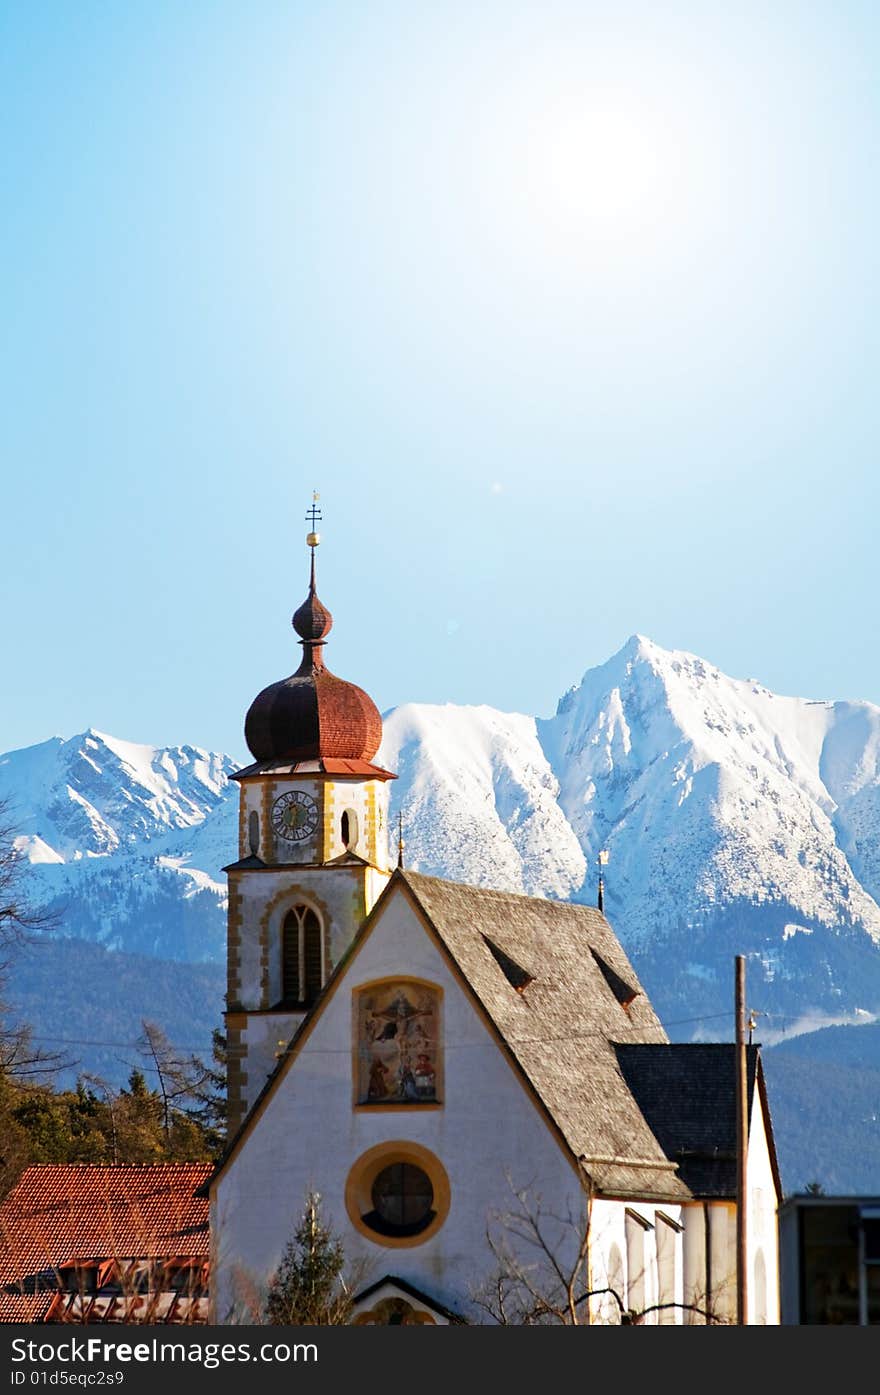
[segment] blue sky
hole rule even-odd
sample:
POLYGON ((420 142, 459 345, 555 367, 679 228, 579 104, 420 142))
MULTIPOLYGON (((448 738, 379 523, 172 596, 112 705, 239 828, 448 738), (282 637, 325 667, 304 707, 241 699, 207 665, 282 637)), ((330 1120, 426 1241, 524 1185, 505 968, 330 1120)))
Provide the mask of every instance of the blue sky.
POLYGON ((0 4, 3 340, 2 357, 4 680, 0 688, 0 750, 93 726, 136 741, 198 743, 243 754, 242 717, 254 694, 299 661, 288 618, 306 590, 305 510, 318 487, 324 512, 319 590, 336 617, 327 663, 368 689, 382 709, 407 700, 483 703, 547 716, 561 693, 637 631, 788 694, 880 700, 880 646, 876 644, 878 213, 880 19, 875 5, 838 3, 455 3, 41 3, 0 4))

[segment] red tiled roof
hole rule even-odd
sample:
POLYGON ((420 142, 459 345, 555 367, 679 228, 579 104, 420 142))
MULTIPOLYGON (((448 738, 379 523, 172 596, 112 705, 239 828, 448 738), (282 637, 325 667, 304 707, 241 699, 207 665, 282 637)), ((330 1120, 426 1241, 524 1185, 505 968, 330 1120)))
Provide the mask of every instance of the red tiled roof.
POLYGON ((0 1322, 34 1322, 43 1320, 57 1291, 57 1269, 75 1259, 120 1259, 209 1255, 208 1201, 194 1194, 213 1171, 207 1163, 168 1163, 151 1165, 39 1164, 27 1168, 0 1206, 0 1322))

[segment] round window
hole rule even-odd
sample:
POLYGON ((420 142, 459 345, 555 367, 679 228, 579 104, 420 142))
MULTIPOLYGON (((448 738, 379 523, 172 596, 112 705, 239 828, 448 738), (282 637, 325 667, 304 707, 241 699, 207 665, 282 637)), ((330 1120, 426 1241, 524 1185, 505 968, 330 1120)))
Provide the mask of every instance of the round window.
POLYGON ((361 1156, 351 1169, 346 1188, 346 1205, 353 1224, 367 1237, 381 1244, 392 1246, 418 1245, 430 1238, 443 1223, 449 1210, 450 1194, 448 1177, 439 1159, 422 1146, 401 1140, 378 1145, 361 1156))
POLYGON ((372 1210, 363 1216, 364 1223, 381 1234, 405 1236, 418 1234, 430 1224, 436 1214, 433 1208, 434 1192, 430 1178, 420 1167, 408 1162, 396 1162, 380 1170, 371 1187, 372 1210))

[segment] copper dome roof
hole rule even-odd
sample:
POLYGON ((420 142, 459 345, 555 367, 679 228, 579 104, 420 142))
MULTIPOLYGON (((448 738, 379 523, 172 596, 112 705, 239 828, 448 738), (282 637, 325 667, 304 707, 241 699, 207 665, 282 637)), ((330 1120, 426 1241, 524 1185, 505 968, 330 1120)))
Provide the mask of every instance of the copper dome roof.
POLYGON ((359 687, 332 674, 324 665, 322 651, 333 617, 316 595, 313 545, 309 596, 294 614, 292 623, 303 645, 302 663, 293 675, 267 686, 252 703, 245 721, 245 740, 257 763, 281 760, 297 761, 328 758, 370 762, 376 753, 382 738, 382 718, 371 698, 359 687))

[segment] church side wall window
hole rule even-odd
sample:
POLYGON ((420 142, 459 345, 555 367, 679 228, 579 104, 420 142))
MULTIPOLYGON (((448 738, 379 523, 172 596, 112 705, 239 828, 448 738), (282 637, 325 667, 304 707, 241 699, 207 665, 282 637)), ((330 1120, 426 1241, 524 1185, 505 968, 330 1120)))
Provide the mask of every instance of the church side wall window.
POLYGON ((394 1105, 403 1107, 440 1103, 442 1096, 442 1060, 440 1031, 441 989, 417 980, 397 979, 366 986, 356 991, 354 997, 355 1050, 354 1054, 355 1102, 360 1105, 394 1105))
POLYGON ((298 904, 286 913, 282 928, 282 1000, 285 1006, 311 1006, 323 987, 323 953, 321 924, 315 911, 310 907, 298 904))

